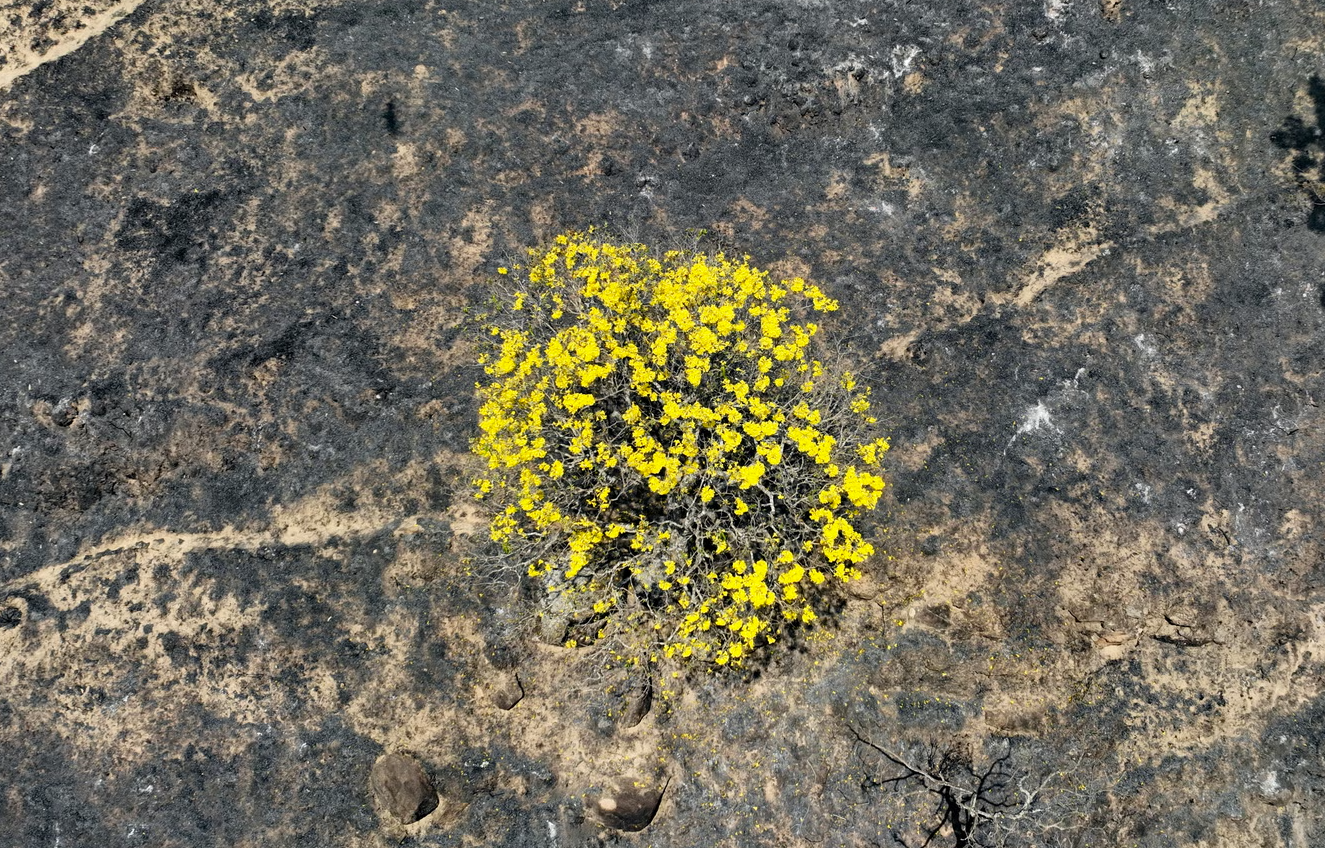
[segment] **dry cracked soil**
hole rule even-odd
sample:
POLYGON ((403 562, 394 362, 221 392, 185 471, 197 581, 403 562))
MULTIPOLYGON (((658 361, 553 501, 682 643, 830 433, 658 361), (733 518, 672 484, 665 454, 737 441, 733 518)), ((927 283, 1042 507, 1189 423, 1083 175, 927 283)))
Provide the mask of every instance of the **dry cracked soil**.
POLYGON ((0 843, 9 846, 890 846, 1308 846, 1325 844, 1325 415, 1325 8, 1316 0, 839 0, 552 0, 8 0, 0 4, 0 843), (499 266, 555 233, 595 225, 656 244, 693 232, 780 274, 810 277, 845 305, 825 329, 872 388, 892 444, 877 558, 831 620, 746 675, 620 683, 585 675, 572 651, 520 638, 518 598, 465 580, 462 563, 482 526, 467 492, 477 370, 463 319, 499 266))

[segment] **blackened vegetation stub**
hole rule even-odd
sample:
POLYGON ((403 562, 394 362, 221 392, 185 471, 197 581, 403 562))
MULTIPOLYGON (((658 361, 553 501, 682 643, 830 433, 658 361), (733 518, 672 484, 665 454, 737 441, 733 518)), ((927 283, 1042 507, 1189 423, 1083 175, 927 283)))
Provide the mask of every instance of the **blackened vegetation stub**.
POLYGON ((7 606, 0 610, 0 628, 8 629, 16 626, 22 622, 22 610, 15 606, 7 606))

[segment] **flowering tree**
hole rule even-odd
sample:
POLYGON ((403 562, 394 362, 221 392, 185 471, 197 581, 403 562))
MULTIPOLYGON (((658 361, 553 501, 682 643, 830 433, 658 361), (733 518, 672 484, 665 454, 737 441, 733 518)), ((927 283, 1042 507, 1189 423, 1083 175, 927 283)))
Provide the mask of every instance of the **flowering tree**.
POLYGON ((474 480, 478 496, 492 504, 491 537, 541 590, 540 614, 555 622, 568 646, 604 642, 628 661, 676 657, 739 665, 755 646, 774 643, 788 622, 809 623, 832 586, 860 577, 856 566, 874 553, 855 525, 862 511, 874 509, 885 486, 879 463, 889 443, 874 436, 868 395, 848 372, 826 367, 816 350, 820 326, 807 318, 835 310, 838 304, 801 278, 775 283, 745 261, 676 250, 655 256, 643 245, 604 242, 589 233, 562 234, 547 249, 531 251, 528 266, 500 270, 502 291, 486 321, 490 349, 480 358, 489 380, 478 385, 481 433, 472 446, 488 470, 474 480))

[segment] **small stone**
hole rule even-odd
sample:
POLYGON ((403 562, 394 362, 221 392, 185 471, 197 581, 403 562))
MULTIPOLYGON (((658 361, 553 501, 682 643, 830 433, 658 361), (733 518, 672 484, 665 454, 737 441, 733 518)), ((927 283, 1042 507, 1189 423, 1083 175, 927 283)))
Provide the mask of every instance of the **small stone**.
POLYGON ((52 421, 60 427, 68 427, 73 423, 77 416, 78 410, 72 402, 70 398, 64 398, 55 406, 51 413, 52 421))
POLYGON ((1076 603, 1068 606, 1067 610, 1074 620, 1076 624, 1088 630, 1101 631, 1107 627, 1113 630, 1113 617, 1107 608, 1099 605, 1076 603))
POLYGON ((400 754, 388 754, 378 758, 373 767, 370 778, 370 788, 380 807, 403 824, 409 824, 420 820, 438 807, 439 800, 433 784, 423 769, 413 758, 400 754))
POLYGON ((594 616, 592 596, 588 593, 567 592, 554 595, 551 599, 547 608, 540 613, 538 629, 539 639, 548 644, 561 646, 565 644, 568 630, 573 624, 582 623, 594 616))
POLYGON ((1134 643, 1133 635, 1126 631, 1118 630, 1108 630, 1097 635, 1094 641, 1101 657, 1107 661, 1115 661, 1120 659, 1128 653, 1129 649, 1134 643))
POLYGON ((951 625, 952 617, 951 607, 947 604, 936 604, 923 607, 916 613, 916 621, 924 626, 939 630, 945 630, 951 625))
POLYGON ((1123 630, 1108 630, 1100 633, 1095 641, 1101 646, 1116 645, 1123 645, 1132 640, 1132 634, 1123 630))
POLYGON ((560 647, 564 644, 569 623, 569 617, 545 612, 540 617, 538 628, 538 637, 543 643, 560 647))
POLYGON ((514 708, 525 696, 525 691, 518 675, 512 673, 503 677, 492 691, 492 701, 498 708, 508 711, 514 708))
POLYGON ((1280 776, 1276 771, 1270 770, 1262 774, 1256 786, 1258 793, 1264 801, 1272 806, 1281 807, 1293 798, 1292 787, 1283 785, 1280 780, 1280 776))
POLYGON ((630 688, 626 695, 625 704, 620 721, 621 727, 632 728, 638 725, 651 711, 653 690, 651 678, 646 678, 630 688))
POLYGON ((600 797, 595 805, 598 818, 607 826, 627 832, 637 832, 642 830, 652 822, 659 808, 663 793, 661 789, 642 789, 633 785, 628 785, 618 790, 600 797))

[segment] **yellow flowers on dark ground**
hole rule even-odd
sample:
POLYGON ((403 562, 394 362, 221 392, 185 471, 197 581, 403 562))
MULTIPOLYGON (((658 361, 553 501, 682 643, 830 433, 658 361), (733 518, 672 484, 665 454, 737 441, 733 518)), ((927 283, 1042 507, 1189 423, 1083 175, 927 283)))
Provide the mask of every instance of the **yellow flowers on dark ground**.
POLYGON ((860 577, 856 567, 875 552, 856 527, 861 514, 876 507, 884 486, 880 463, 889 443, 876 435, 868 395, 850 373, 827 366, 818 351, 820 326, 809 318, 836 310, 837 303, 800 278, 775 283, 746 261, 680 250, 654 255, 643 245, 605 242, 590 232, 561 235, 546 249, 531 251, 528 266, 503 269, 484 333, 491 347, 480 359, 489 380, 478 385, 481 434, 472 445, 489 469, 475 480, 477 496, 492 505, 490 536, 539 588, 541 615, 564 624, 567 645, 602 644, 624 662, 685 657, 738 666, 758 646, 775 643, 789 622, 812 623, 835 585, 860 577))

